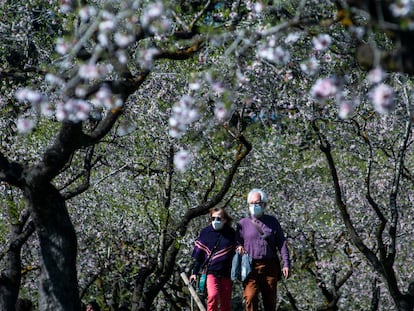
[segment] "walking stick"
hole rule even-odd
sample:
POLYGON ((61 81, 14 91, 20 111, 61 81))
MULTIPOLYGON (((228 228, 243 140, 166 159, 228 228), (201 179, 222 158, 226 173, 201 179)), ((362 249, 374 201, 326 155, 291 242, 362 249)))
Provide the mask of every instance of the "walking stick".
POLYGON ((190 283, 188 278, 184 271, 180 275, 184 282, 188 287, 191 295, 196 303, 200 311, 206 311, 206 310, 202 302, 197 294, 196 290, 194 288, 190 283))

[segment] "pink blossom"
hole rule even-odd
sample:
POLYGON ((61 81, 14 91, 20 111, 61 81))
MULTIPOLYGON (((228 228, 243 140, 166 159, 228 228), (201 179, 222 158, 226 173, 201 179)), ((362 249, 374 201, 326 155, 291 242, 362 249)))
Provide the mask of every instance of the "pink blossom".
POLYGON ((155 56, 159 54, 159 50, 155 48, 149 48, 140 52, 138 60, 143 69, 151 69, 153 65, 153 63, 155 56))
POLYGON ((330 36, 327 34, 319 34, 318 36, 314 37, 313 36, 312 42, 315 50, 320 51, 326 50, 330 46, 332 41, 330 36))
POLYGON ((106 33, 115 29, 116 25, 116 21, 113 19, 109 20, 105 20, 103 21, 99 24, 99 28, 100 32, 106 33))
POLYGON ((99 69, 97 65, 95 64, 84 64, 79 66, 79 72, 78 70, 79 75, 81 78, 90 80, 98 78, 100 75, 99 69))
POLYGON ((174 159, 173 161, 175 166, 180 172, 184 172, 186 171, 188 166, 191 162, 192 161, 192 157, 190 153, 188 151, 181 149, 180 151, 175 154, 174 159))
POLYGON ((85 121, 89 116, 90 108, 90 104, 85 101, 77 99, 69 99, 68 101, 59 103, 56 109, 56 116, 59 121, 65 120, 69 120, 74 122, 85 121))
POLYGON ((383 83, 380 84, 370 91, 369 96, 373 104, 375 110, 381 114, 385 114, 390 112, 395 109, 394 93, 393 89, 389 86, 383 83))
POLYGON ((55 49, 57 53, 61 55, 65 55, 68 51, 71 45, 62 38, 58 38, 57 41, 55 49))
POLYGON ((19 118, 17 121, 17 125, 16 123, 18 133, 23 134, 25 134, 31 132, 35 125, 35 124, 34 120, 26 118, 19 118))
POLYGON ((122 33, 117 32, 114 36, 114 39, 116 43, 119 47, 124 48, 126 47, 133 42, 134 38, 133 36, 124 34, 122 33))
POLYGON ((409 14, 412 9, 412 0, 398 0, 389 5, 390 10, 395 17, 404 17, 409 14))
POLYGON ((290 59, 290 55, 289 51, 286 50, 281 47, 265 47, 263 46, 258 48, 258 56, 271 62, 278 64, 286 64, 290 59))
POLYGON ((339 90, 339 85, 337 79, 332 77, 330 78, 318 79, 312 87, 310 91, 311 96, 317 100, 320 101, 324 101, 333 96, 336 95, 339 90))
POLYGON ((91 17, 95 16, 97 12, 95 7, 91 6, 83 6, 79 11, 79 15, 82 21, 86 21, 91 17))
POLYGON ((224 122, 229 116, 229 109, 226 108, 224 104, 225 103, 220 102, 218 103, 217 103, 214 109, 214 114, 216 119, 220 122, 224 122))
POLYGON ((377 67, 378 68, 374 68, 368 72, 367 77, 366 77, 368 82, 372 84, 376 84, 379 83, 385 79, 386 75, 386 74, 381 68, 377 67))
POLYGON ((358 106, 359 102, 359 100, 357 99, 350 100, 342 99, 340 100, 339 101, 339 107, 338 116, 342 119, 348 119, 354 111, 356 106, 358 106))
POLYGON ((287 44, 291 44, 296 43, 299 39, 301 35, 301 33, 299 32, 293 32, 295 33, 290 33, 285 39, 285 43, 287 44))
POLYGON ((178 138, 182 136, 186 131, 188 126, 199 118, 198 110, 193 107, 194 103, 194 98, 188 95, 183 95, 179 102, 172 107, 172 114, 169 120, 169 133, 171 137, 178 138))
POLYGON ((300 64, 300 67, 303 72, 308 75, 314 75, 319 69, 319 63, 317 59, 313 57, 308 60, 307 61, 300 64))

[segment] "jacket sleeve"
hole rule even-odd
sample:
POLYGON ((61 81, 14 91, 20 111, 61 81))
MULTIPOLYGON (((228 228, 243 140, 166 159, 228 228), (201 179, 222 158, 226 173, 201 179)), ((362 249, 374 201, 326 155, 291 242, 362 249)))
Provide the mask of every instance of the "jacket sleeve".
POLYGON ((291 263, 290 262, 290 254, 288 248, 286 239, 283 231, 279 222, 279 221, 275 220, 277 221, 276 240, 276 244, 279 251, 281 255, 283 266, 284 267, 290 268, 291 263))
POLYGON ((194 260, 193 264, 192 273, 192 274, 196 274, 195 275, 199 273, 200 271, 201 266, 201 262, 197 261, 199 260, 194 260))

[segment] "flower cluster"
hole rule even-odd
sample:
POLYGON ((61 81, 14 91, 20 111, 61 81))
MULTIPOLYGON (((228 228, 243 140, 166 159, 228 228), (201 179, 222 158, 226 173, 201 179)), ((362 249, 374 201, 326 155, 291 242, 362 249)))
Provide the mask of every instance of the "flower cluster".
POLYGON ((56 117, 58 121, 69 120, 74 122, 85 121, 89 116, 90 108, 90 104, 84 100, 76 99, 70 99, 65 102, 59 102, 56 107, 56 117))
POLYGON ((276 40, 274 37, 270 37, 268 41, 264 44, 258 46, 257 54, 258 58, 264 59, 270 62, 274 63, 278 65, 284 65, 289 62, 290 58, 291 58, 290 53, 289 51, 282 47, 276 45, 276 40))
POLYGON ((315 57, 311 57, 310 59, 300 64, 301 71, 308 75, 313 75, 317 73, 320 67, 319 62, 315 57))
POLYGON ((140 51, 138 57, 138 61, 140 65, 143 69, 151 69, 153 65, 155 56, 156 56, 159 54, 159 50, 156 48, 151 48, 147 49, 140 51))
POLYGON ((413 4, 414 4, 413 0, 398 0, 393 3, 391 3, 389 7, 392 14, 396 17, 405 17, 411 13, 412 13, 413 8, 413 4))
POLYGON ((378 113, 385 114, 390 112, 395 109, 395 99, 394 92, 393 88, 388 85, 381 83, 373 88, 369 93, 369 96, 373 104, 374 108, 378 113))
POLYGON ((27 118, 19 118, 16 123, 18 133, 21 134, 26 134, 31 132, 35 125, 35 121, 31 119, 27 118))
POLYGON ((360 104, 360 100, 357 98, 347 99, 342 93, 341 96, 338 96, 338 116, 342 119, 348 119, 354 111, 356 107, 360 104))
POLYGON ((96 108, 105 110, 105 111, 121 107, 123 103, 121 99, 117 96, 114 96, 112 92, 109 87, 104 85, 96 92, 91 100, 92 105, 96 108))
POLYGON ((329 48, 332 42, 332 41, 331 37, 327 34, 320 34, 317 36, 313 37, 312 41, 314 49, 317 51, 323 51, 329 48))
POLYGON ((227 109, 224 103, 220 102, 219 102, 215 104, 214 112, 215 118, 220 122, 224 122, 229 118, 230 114, 230 109, 227 109))
POLYGON ((165 15, 165 10, 164 6, 162 2, 158 2, 149 5, 145 8, 141 17, 141 26, 145 29, 150 33, 154 34, 158 34, 167 32, 171 27, 171 22, 165 15))
POLYGON ((339 81, 337 78, 333 77, 328 77, 330 78, 322 78, 318 79, 312 87, 310 91, 311 96, 315 99, 320 102, 324 102, 330 98, 337 95, 340 89, 339 86, 339 81))
POLYGON ((378 113, 382 114, 386 114, 390 112, 395 109, 395 97, 393 88, 382 82, 387 76, 385 72, 380 68, 373 68, 367 75, 366 79, 369 84, 373 85, 373 87, 368 94, 369 97, 372 102, 374 108, 378 113))
POLYGON ((192 160, 192 156, 190 152, 182 149, 174 155, 174 159, 173 161, 176 168, 181 172, 185 172, 187 169, 192 160))
POLYGON ((199 116, 198 110, 194 108, 194 98, 188 95, 185 95, 181 97, 180 101, 173 106, 172 110, 172 114, 169 120, 169 124, 170 128, 169 133, 171 137, 179 138, 187 131, 187 127, 193 122, 197 120, 199 116))

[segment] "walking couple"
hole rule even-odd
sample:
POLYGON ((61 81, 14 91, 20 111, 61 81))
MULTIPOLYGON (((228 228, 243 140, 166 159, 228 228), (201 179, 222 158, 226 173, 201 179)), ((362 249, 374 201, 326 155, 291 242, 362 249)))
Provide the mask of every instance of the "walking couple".
POLYGON ((241 219, 237 224, 236 231, 231 226, 232 219, 223 208, 214 208, 210 210, 210 224, 201 230, 200 234, 195 243, 193 253, 194 263, 190 282, 195 281, 200 271, 204 270, 207 276, 206 280, 207 298, 207 311, 231 311, 232 284, 231 273, 233 257, 236 251, 241 255, 248 254, 251 260, 251 271, 243 281, 243 295, 246 311, 259 311, 259 294, 261 294, 265 311, 275 311, 277 299, 277 282, 281 277, 288 278, 290 274, 290 257, 283 231, 277 218, 264 213, 267 202, 267 196, 265 192, 259 189, 253 189, 248 193, 247 200, 249 208, 249 216, 241 219), (281 270, 276 248, 280 253, 284 267, 281 270))

